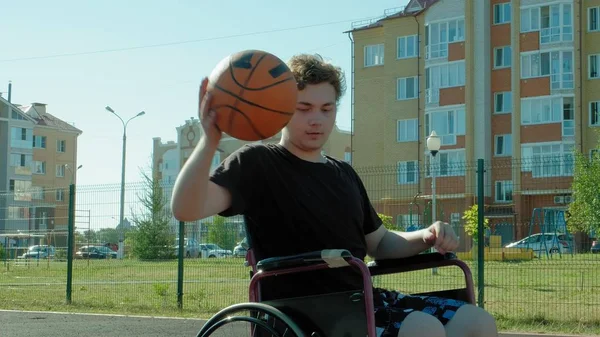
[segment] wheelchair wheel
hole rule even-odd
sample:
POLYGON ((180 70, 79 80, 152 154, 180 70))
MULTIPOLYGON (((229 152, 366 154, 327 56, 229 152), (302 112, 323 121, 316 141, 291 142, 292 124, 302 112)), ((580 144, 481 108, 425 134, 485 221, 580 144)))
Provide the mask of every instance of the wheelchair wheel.
POLYGON ((305 337, 305 335, 296 323, 295 323, 285 314, 276 308, 265 304, 259 303, 250 302, 232 305, 221 310, 206 322, 196 337, 220 336, 243 337, 241 336, 256 337, 305 337))

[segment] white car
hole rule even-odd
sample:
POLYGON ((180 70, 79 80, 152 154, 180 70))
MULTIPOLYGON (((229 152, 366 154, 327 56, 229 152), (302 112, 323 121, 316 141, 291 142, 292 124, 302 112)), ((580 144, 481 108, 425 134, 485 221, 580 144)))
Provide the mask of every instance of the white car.
POLYGON ((218 258, 230 257, 232 256, 232 252, 233 251, 224 249, 215 244, 209 243, 205 244, 200 244, 199 246, 200 252, 200 256, 203 258, 215 258, 220 257, 218 258))
MULTIPOLYGON (((196 240, 192 239, 184 238, 184 257, 189 258, 195 258, 200 257, 200 252, 198 248, 198 244, 196 240)), ((175 247, 175 255, 178 255, 179 247, 179 238, 176 238, 174 242, 175 242, 174 249, 175 247)))
POLYGON ((532 249, 535 255, 539 256, 546 253, 553 254, 559 253, 564 254, 570 254, 572 249, 571 244, 573 241, 572 236, 560 233, 537 233, 505 246, 505 248, 519 248, 532 249))

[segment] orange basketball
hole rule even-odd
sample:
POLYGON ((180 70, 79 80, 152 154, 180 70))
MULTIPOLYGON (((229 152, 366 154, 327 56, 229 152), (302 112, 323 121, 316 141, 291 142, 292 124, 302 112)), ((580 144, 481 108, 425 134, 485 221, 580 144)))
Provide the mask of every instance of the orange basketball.
POLYGON ((222 60, 211 73, 207 90, 212 94, 211 107, 217 114, 217 124, 221 131, 235 138, 246 141, 254 141, 266 139, 275 135, 286 126, 295 111, 298 92, 296 81, 290 69, 281 59, 270 53, 258 50, 247 50, 232 54, 222 60))

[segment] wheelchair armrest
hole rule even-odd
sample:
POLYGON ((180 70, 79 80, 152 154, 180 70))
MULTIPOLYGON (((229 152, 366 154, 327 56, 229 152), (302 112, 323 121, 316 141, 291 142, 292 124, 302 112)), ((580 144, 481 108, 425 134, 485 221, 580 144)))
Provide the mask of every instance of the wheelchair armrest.
POLYGON ((428 269, 441 266, 454 265, 460 265, 461 261, 457 259, 456 255, 453 253, 439 254, 441 253, 425 253, 405 258, 389 259, 382 259, 369 262, 367 265, 372 276, 379 275, 396 273, 419 270, 428 269))
POLYGON ((330 268, 348 266, 347 260, 351 259, 354 256, 347 250, 339 250, 330 249, 326 250, 314 251, 295 255, 276 257, 267 258, 259 261, 256 266, 257 270, 268 271, 287 268, 307 266, 323 263, 327 263, 330 268))

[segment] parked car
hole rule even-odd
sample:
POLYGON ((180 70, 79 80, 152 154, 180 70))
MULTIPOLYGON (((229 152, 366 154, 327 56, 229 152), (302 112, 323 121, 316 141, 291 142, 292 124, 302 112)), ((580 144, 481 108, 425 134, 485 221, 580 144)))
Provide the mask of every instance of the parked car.
MULTIPOLYGON (((200 257, 200 252, 199 245, 197 241, 193 239, 184 238, 184 257, 189 258, 196 258, 200 257)), ((175 238, 175 254, 178 255, 179 249, 179 238, 175 238)))
POLYGON ((600 253, 600 240, 595 240, 597 241, 592 241, 591 250, 590 248, 591 253, 595 254, 596 253, 600 253))
POLYGON ((83 246, 75 253, 74 257, 78 259, 108 259, 117 258, 117 253, 112 250, 108 247, 104 246, 95 246, 92 245, 88 246, 83 246))
POLYGON ((238 257, 245 257, 247 253, 248 248, 249 248, 247 240, 247 238, 245 238, 236 245, 238 246, 235 246, 233 252, 233 256, 238 257))
POLYGON ((548 253, 553 254, 557 253, 566 254, 570 254, 572 249, 569 243, 573 242, 572 236, 560 233, 537 233, 505 246, 505 248, 528 248, 533 250, 535 255, 538 256, 547 251, 548 253))
POLYGON ((209 243, 205 244, 200 244, 199 246, 201 253, 202 258, 203 257, 214 258, 220 257, 218 258, 230 257, 234 254, 231 252, 233 251, 224 249, 215 244, 209 243))
POLYGON ((53 258, 55 254, 56 250, 54 246, 48 245, 35 245, 29 247, 27 252, 17 258, 22 258, 26 259, 31 258, 36 258, 42 259, 53 258))

